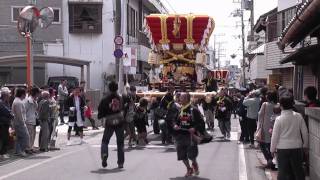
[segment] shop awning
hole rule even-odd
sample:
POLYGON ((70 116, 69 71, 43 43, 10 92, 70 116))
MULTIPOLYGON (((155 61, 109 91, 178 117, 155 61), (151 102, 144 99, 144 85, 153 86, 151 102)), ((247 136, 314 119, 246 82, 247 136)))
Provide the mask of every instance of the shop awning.
POLYGON ((320 24, 320 10, 319 12, 320 6, 320 0, 306 0, 298 10, 296 14, 284 30, 281 35, 278 42, 278 46, 280 50, 284 50, 286 46, 290 45, 292 48, 294 47, 301 41, 306 37, 315 31, 319 30, 320 24))
POLYGON ((285 64, 291 62, 296 65, 305 65, 310 64, 320 59, 320 46, 318 43, 317 45, 313 45, 306 47, 304 47, 300 48, 293 53, 292 53, 280 61, 281 64, 285 64))

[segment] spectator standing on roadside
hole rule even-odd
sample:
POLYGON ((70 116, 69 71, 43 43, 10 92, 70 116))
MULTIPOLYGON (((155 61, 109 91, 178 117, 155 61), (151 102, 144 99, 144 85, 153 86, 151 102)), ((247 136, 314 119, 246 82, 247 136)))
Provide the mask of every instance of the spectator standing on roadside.
POLYGON ((9 88, 5 87, 1 88, 0 107, 0 158, 7 159, 9 158, 9 155, 7 153, 9 142, 9 127, 11 126, 11 122, 14 117, 12 113, 11 112, 9 101, 10 96, 10 92, 9 88))
POLYGON ((260 105, 260 96, 259 91, 256 90, 252 92, 251 91, 250 95, 245 98, 243 102, 243 105, 247 107, 247 122, 248 132, 250 140, 250 147, 253 148, 254 146, 254 135, 257 129, 258 111, 259 113, 260 105))
POLYGON ((16 136, 15 147, 15 154, 19 156, 25 157, 27 152, 28 153, 32 153, 27 149, 30 143, 29 142, 29 134, 25 123, 26 121, 26 111, 25 106, 23 100, 25 99, 26 95, 26 90, 19 87, 16 91, 15 98, 12 104, 12 113, 14 114, 13 127, 15 131, 16 136))
POLYGON ((30 91, 30 95, 24 101, 24 103, 26 111, 26 124, 30 138, 29 141, 29 148, 31 151, 35 151, 34 147, 34 143, 36 135, 36 126, 40 124, 37 124, 38 112, 38 105, 37 100, 40 94, 40 89, 36 87, 33 87, 30 91))
POLYGON ((50 95, 48 91, 43 91, 41 95, 42 96, 42 100, 39 103, 39 118, 40 124, 39 143, 39 147, 41 152, 45 152, 48 151, 48 148, 50 137, 49 138, 50 132, 49 125, 50 107, 50 95))
POLYGON ((60 109, 60 125, 61 125, 65 124, 64 119, 64 110, 66 101, 68 97, 67 80, 63 79, 58 87, 58 100, 60 108, 59 111, 60 109))

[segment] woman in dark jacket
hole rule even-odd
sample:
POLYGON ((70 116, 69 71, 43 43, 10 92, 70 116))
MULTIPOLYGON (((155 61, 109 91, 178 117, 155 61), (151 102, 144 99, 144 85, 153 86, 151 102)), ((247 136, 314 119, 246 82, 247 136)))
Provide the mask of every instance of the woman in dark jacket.
POLYGON ((3 88, 1 89, 0 108, 0 151, 0 158, 9 158, 9 156, 7 154, 7 150, 9 143, 9 128, 11 124, 11 120, 13 119, 13 116, 10 109, 9 99, 10 97, 10 90, 7 88, 3 88))

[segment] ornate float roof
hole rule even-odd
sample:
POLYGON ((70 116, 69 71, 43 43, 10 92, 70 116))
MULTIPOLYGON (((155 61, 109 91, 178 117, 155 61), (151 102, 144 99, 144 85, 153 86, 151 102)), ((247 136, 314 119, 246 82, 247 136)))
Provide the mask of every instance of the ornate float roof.
POLYGON ((147 35, 154 51, 169 50, 175 46, 176 48, 194 50, 205 51, 208 44, 209 39, 214 29, 215 25, 213 18, 206 15, 201 15, 187 14, 183 15, 175 14, 171 15, 163 14, 153 14, 146 17, 145 32, 147 35))

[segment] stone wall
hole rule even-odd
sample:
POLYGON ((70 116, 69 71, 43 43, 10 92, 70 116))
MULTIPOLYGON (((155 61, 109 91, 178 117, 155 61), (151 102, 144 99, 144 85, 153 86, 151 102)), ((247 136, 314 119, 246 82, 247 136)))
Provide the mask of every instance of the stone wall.
POLYGON ((309 117, 309 146, 310 166, 310 180, 319 180, 320 178, 320 130, 320 108, 306 108, 306 113, 309 117))

